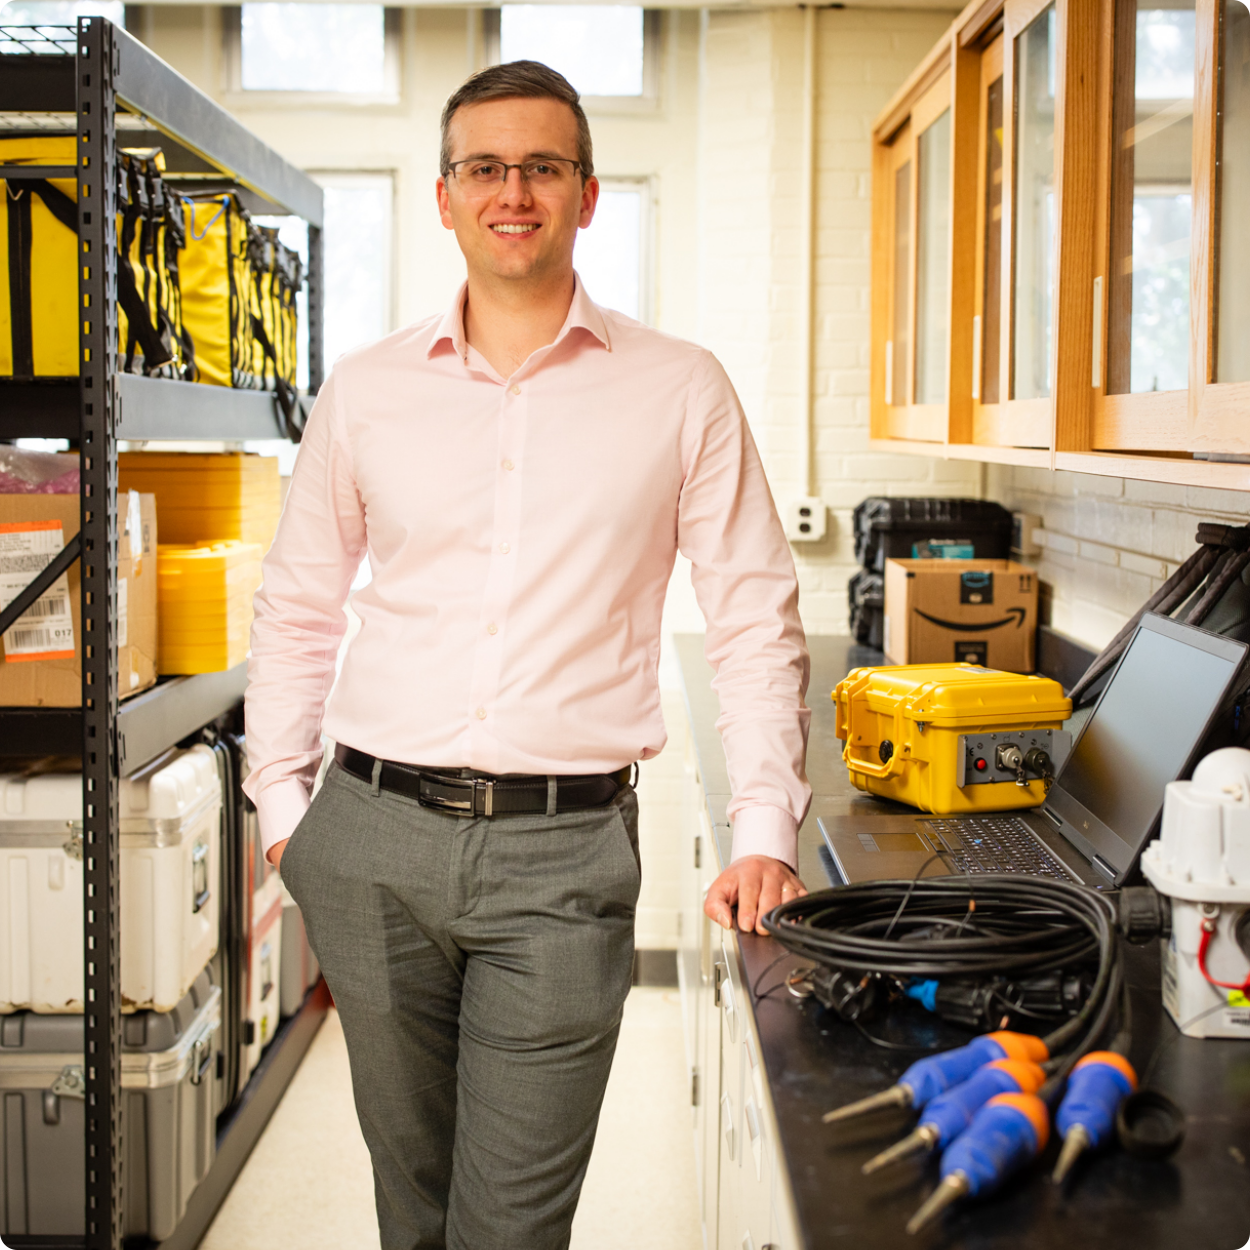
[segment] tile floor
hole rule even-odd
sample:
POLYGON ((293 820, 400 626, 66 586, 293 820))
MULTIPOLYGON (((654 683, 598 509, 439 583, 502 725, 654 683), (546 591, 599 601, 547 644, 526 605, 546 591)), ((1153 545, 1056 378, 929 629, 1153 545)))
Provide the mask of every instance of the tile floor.
MULTIPOLYGON (((700 1250, 701 1243, 678 991, 635 987, 627 1002, 620 1040, 600 1122, 596 1144, 573 1229, 572 1250, 700 1250)), ((353 1112, 347 1056, 336 1013, 330 1013, 275 1114, 203 1242, 200 1250, 374 1250, 378 1247, 369 1159, 353 1112)))

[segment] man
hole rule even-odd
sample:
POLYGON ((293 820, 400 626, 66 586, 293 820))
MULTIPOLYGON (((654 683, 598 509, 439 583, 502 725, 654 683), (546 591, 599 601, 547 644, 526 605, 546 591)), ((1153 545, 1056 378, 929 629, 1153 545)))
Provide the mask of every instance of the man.
POLYGON ((255 614, 246 714, 251 775, 265 845, 302 909, 343 1023, 364 1139, 371 1150, 383 1250, 554 1250, 566 1246, 630 982, 639 880, 633 761, 653 757, 665 743, 656 678, 662 605, 677 549, 690 558, 707 628, 734 796, 734 861, 708 892, 709 915, 747 931, 771 907, 804 891, 795 871, 796 831, 809 799, 804 768, 807 660, 788 548, 736 396, 711 354, 593 305, 571 267, 576 231, 591 224, 598 194, 588 127, 576 93, 560 75, 532 61, 498 66, 474 75, 444 110, 438 211, 455 233, 469 270, 446 315, 405 329, 340 359, 312 411, 255 614), (323 719, 337 757, 310 809, 324 711, 345 624, 343 604, 360 560, 367 556, 373 579, 352 601, 362 621, 323 719))

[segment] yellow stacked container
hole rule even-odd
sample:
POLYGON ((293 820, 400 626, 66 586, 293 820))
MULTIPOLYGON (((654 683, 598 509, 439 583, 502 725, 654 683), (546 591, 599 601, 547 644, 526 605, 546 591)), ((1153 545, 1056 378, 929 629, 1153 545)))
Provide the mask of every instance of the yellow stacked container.
POLYGON ((246 660, 253 614, 252 599, 261 582, 261 545, 235 541, 196 546, 161 544, 158 549, 159 637, 158 665, 161 675, 193 674, 226 670, 246 660))
POLYGON ((229 541, 258 544, 264 553, 271 545, 281 509, 281 490, 277 459, 241 453, 176 453, 132 452, 119 455, 119 487, 156 494, 161 540, 177 544, 198 544, 229 541))

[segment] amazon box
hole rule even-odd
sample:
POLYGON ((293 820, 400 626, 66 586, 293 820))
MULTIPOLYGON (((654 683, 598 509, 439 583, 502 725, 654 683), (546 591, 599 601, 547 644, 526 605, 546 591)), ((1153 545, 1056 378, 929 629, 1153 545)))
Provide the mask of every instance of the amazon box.
MULTIPOLYGON (((82 644, 80 561, 76 560, 0 640, 0 706, 81 707, 81 666, 82 644)), ((119 697, 126 698, 154 685, 157 674, 157 524, 155 495, 119 491, 117 592, 119 697)), ((0 603, 8 603, 79 532, 81 498, 76 494, 0 494, 0 603)))
POLYGON ((968 662, 999 670, 1028 674, 1034 671, 1038 592, 1038 577, 1033 569, 1010 560, 888 559, 885 569, 884 644, 888 657, 897 664, 968 662))

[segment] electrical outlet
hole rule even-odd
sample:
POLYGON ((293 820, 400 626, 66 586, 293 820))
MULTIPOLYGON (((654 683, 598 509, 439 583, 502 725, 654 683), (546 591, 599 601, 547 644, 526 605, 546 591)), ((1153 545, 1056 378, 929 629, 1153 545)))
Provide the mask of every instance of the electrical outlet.
POLYGON ((815 497, 806 497, 791 501, 786 510, 785 519, 785 531, 788 539, 792 542, 814 542, 824 540, 827 530, 827 509, 822 499, 815 497))

